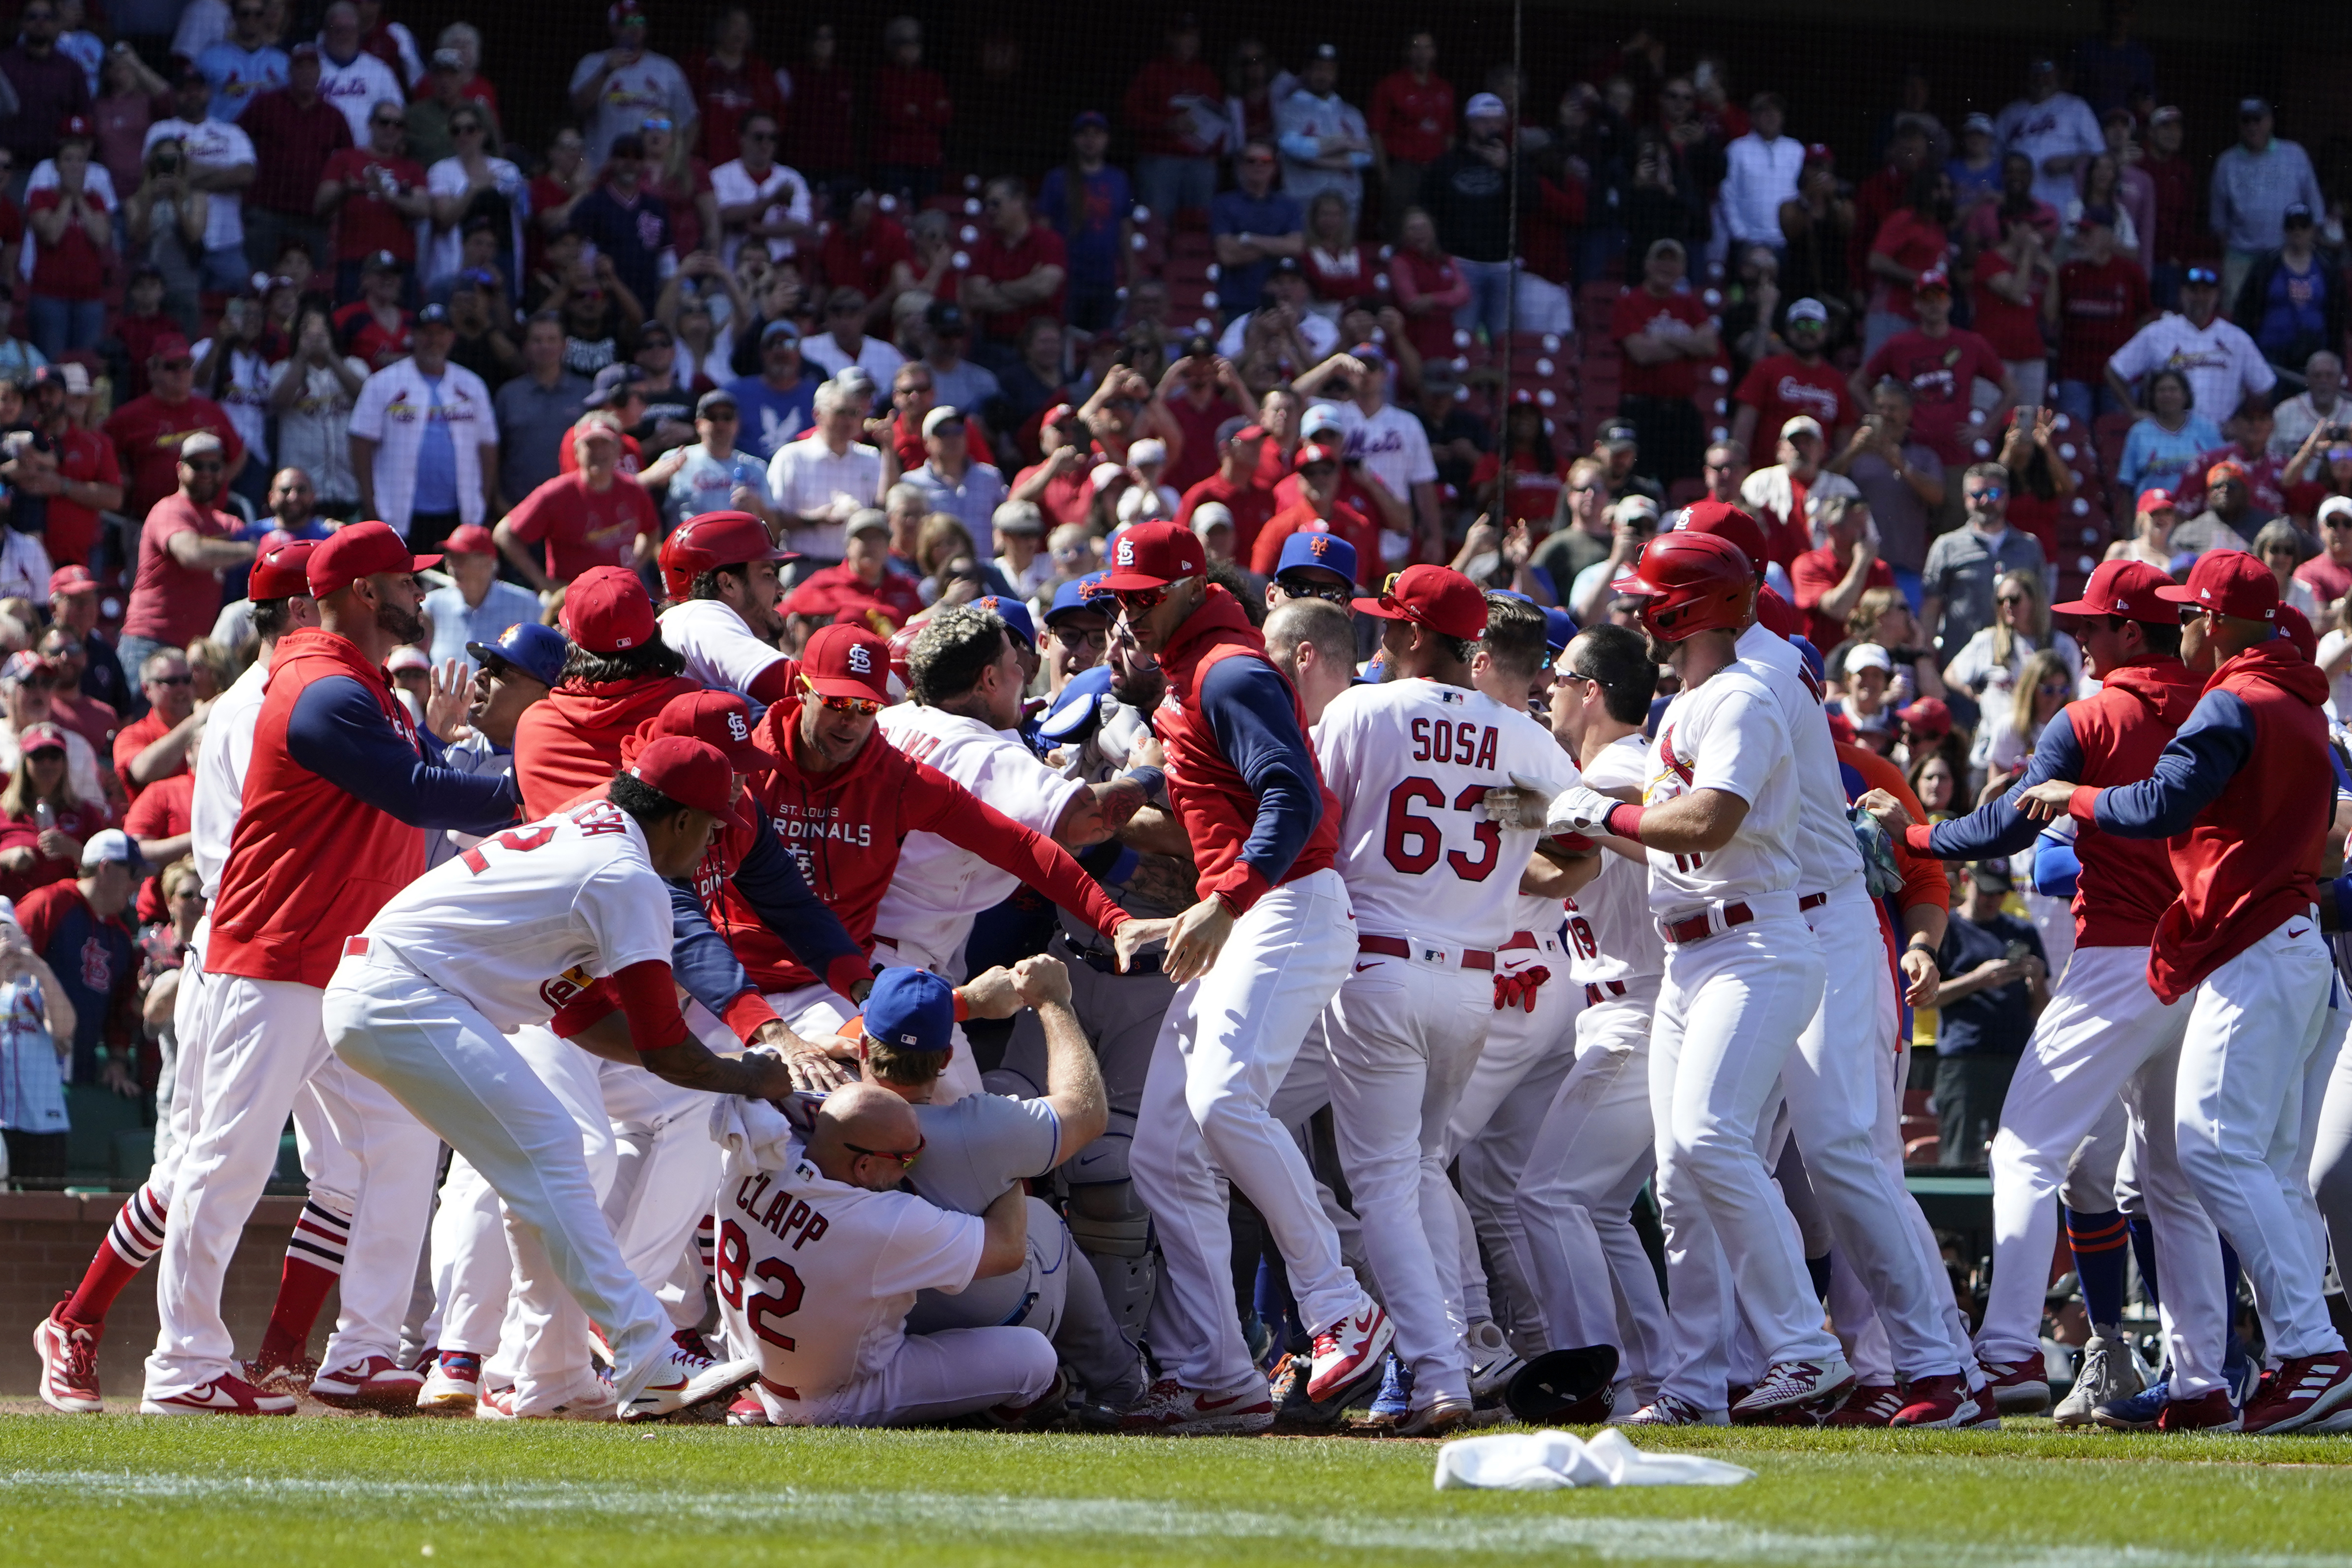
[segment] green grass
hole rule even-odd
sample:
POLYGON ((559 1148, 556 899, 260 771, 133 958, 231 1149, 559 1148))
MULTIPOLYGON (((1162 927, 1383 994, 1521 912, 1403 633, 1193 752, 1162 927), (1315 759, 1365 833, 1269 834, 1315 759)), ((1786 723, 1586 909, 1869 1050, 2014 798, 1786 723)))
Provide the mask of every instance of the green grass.
POLYGON ((1721 1454, 1759 1472, 1738 1488, 1507 1494, 1433 1491, 1433 1445, 1352 1439, 1184 1440, 944 1433, 832 1433, 299 1418, 268 1421, 0 1416, 0 1563, 51 1565, 170 1563, 508 1565, 590 1561, 722 1568, 746 1562, 1022 1568, 1185 1563, 1854 1563, 1859 1568, 2162 1568, 2210 1563, 2352 1566, 2352 1439, 2147 1439, 2060 1433, 2039 1422, 1998 1434, 1681 1432, 1646 1436, 1644 1446, 1721 1454))

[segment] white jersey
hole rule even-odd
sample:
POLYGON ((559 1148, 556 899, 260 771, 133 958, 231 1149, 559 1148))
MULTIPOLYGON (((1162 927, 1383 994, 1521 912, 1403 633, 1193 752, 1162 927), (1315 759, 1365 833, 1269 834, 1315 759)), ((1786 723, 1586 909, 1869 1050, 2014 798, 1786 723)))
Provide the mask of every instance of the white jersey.
MULTIPOLYGON (((1569 901, 1570 977, 1579 984, 1606 984, 1663 974, 1664 945, 1650 911, 1647 877, 1643 866, 1604 848, 1600 873, 1569 901)), ((1638 731, 1617 739, 1594 756, 1581 776, 1588 786, 1605 792, 1643 788, 1646 776, 1649 744, 1638 731)))
POLYGON ((196 758, 191 798, 191 851, 208 902, 216 893, 234 830, 241 812, 242 784, 250 761, 254 735, 263 700, 269 660, 265 653, 215 699, 205 723, 205 740, 196 758))
POLYGON ((1796 889, 1800 868, 1794 852, 1800 806, 1790 742, 1778 702, 1757 672, 1736 661, 1675 698, 1663 718, 1649 752, 1643 803, 1654 806, 1700 789, 1717 789, 1748 802, 1749 811, 1727 845, 1700 856, 1648 850, 1650 906, 1655 917, 1680 920, 1714 904, 1796 889))
POLYGON ((756 1352, 770 1390, 796 1400, 814 1400, 880 1372, 891 1363, 905 1337, 904 1321, 920 1289, 960 1292, 971 1282, 985 1247, 985 1223, 900 1191, 874 1192, 827 1179, 792 1145, 790 1169, 764 1170, 743 1148, 730 1143, 721 1163, 715 1274, 730 1342, 756 1352))
POLYGON ((1534 829, 1506 828, 1486 819, 1482 799, 1489 788, 1512 788, 1514 773, 1539 782, 1552 794, 1574 784, 1578 770, 1553 736, 1519 708, 1504 705, 1478 691, 1413 678, 1349 689, 1328 705, 1313 735, 1326 783, 1342 808, 1338 862, 1360 931, 1368 934, 1422 939, 1491 951, 1516 931, 1517 882, 1539 834, 1534 829))
POLYGON ((752 682, 786 657, 757 636, 736 610, 719 600, 692 600, 672 605, 657 617, 663 640, 685 660, 687 675, 706 687, 748 696, 752 682))
POLYGON ((1836 892, 1863 877, 1864 866, 1847 810, 1843 772, 1826 716, 1810 681, 1802 655, 1785 639, 1758 623, 1742 633, 1734 648, 1741 659, 1755 668, 1779 702, 1790 735, 1800 795, 1800 820, 1795 847, 1800 867, 1799 891, 1802 896, 1836 892))
MULTIPOLYGON (((1012 732, 994 730, 982 721, 907 702, 884 709, 878 722, 883 737, 907 756, 931 766, 996 810, 1049 838, 1085 783, 1064 777, 1039 759, 1012 732)), ((926 961, 926 965, 961 979, 961 954, 975 915, 1000 903, 1022 884, 1016 877, 934 834, 917 831, 904 837, 891 884, 877 909, 873 931, 901 947, 902 962, 926 961)))
POLYGON ((371 944, 381 944, 431 982, 468 1002, 500 1032, 542 1024, 594 981, 645 961, 668 962, 673 946, 669 889, 654 871, 640 825, 607 800, 597 799, 484 840, 412 882, 380 910, 364 931, 371 944))

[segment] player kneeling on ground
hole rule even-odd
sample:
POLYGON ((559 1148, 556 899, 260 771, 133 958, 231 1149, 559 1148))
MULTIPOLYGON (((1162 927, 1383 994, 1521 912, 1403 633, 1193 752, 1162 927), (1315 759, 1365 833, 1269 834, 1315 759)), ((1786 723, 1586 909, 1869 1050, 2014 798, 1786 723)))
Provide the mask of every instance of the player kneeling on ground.
POLYGON ((670 1325, 656 1300, 628 1269, 595 1198, 575 1123, 504 1034, 541 1023, 613 1059, 635 1060, 667 1081, 722 1094, 772 1097, 790 1092, 789 1070, 779 1060, 717 1058, 686 1032, 668 962, 673 936, 665 879, 691 874, 719 826, 735 826, 732 770, 719 750, 693 738, 656 740, 612 784, 610 795, 486 840, 409 885, 351 941, 326 992, 322 1016, 331 1047, 352 1068, 383 1086, 479 1172, 506 1203, 520 1297, 527 1308, 556 1280, 604 1331, 615 1355, 612 1388, 582 1387, 553 1409, 567 1418, 661 1415, 732 1392, 756 1373, 756 1363, 690 1363, 670 1340, 670 1325), (625 1027, 604 1023, 617 1000, 625 1027))

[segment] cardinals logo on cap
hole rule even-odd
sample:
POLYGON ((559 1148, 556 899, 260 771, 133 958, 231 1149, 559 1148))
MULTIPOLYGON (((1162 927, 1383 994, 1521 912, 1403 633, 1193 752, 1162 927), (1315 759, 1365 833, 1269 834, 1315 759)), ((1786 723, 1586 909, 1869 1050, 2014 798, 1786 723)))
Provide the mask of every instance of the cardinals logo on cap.
POLYGON ((747 741, 749 737, 749 728, 741 712, 730 710, 726 715, 729 732, 731 738, 739 742, 747 741))
POLYGON ((853 672, 863 675, 871 673, 871 657, 867 646, 861 644, 853 644, 847 653, 848 667, 853 672))
POLYGON ((1116 556, 1117 564, 1122 567, 1133 566, 1134 563, 1134 549, 1131 540, 1123 538, 1117 546, 1116 556))

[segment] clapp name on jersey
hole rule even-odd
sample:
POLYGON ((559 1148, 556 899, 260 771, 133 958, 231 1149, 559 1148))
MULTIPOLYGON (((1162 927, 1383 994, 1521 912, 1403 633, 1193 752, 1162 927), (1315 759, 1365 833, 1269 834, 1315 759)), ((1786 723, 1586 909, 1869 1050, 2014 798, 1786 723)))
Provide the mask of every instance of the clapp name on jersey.
POLYGON ((1412 761, 1455 763, 1478 768, 1491 768, 1496 765, 1498 737, 1496 728, 1466 721, 1450 723, 1416 717, 1410 722, 1413 749, 1412 761))
POLYGON ((734 1204, 750 1220, 781 1240, 796 1232, 791 1242, 794 1250, 821 1237, 829 1227, 829 1220, 805 1201, 787 1192, 778 1192, 762 1211, 759 1202, 773 1180, 773 1172, 748 1174, 739 1185, 734 1204))

